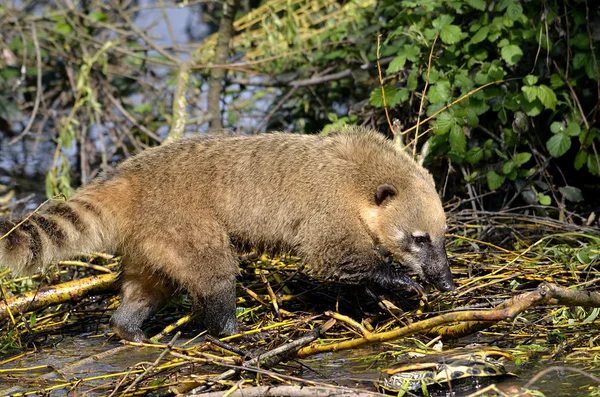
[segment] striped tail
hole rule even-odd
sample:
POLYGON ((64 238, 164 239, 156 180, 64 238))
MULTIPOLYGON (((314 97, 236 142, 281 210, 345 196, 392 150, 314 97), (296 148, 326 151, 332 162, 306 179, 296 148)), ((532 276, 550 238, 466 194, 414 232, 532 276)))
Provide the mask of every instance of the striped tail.
POLYGON ((71 257, 80 253, 113 248, 114 230, 108 215, 103 213, 101 208, 86 199, 87 197, 80 198, 76 197, 66 202, 55 203, 28 217, 23 222, 19 221, 0 220, 0 268, 7 266, 17 274, 28 275, 44 269, 48 264, 71 257))

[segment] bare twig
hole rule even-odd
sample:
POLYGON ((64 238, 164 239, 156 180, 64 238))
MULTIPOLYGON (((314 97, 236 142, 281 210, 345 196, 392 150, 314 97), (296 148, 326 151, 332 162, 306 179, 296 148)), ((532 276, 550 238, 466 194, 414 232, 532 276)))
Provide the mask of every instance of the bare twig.
POLYGON ((42 65, 40 48, 39 41, 38 41, 36 28, 34 23, 31 23, 32 39, 35 49, 36 53, 37 73, 37 87, 35 100, 34 105, 31 116, 25 128, 19 135, 15 137, 9 142, 9 146, 13 144, 28 134, 36 117, 39 108, 40 100, 43 94, 42 77, 42 65))

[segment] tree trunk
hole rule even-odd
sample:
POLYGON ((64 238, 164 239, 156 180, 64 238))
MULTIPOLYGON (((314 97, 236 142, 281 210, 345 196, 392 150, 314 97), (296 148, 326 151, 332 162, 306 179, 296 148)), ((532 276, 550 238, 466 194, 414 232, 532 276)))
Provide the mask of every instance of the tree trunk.
MULTIPOLYGON (((229 42, 233 32, 233 24, 236 11, 238 6, 239 0, 225 0, 223 6, 223 13, 220 24, 218 33, 217 42, 213 64, 224 64, 227 60, 229 52, 229 42)), ((210 130, 218 130, 222 129, 220 102, 222 83, 225 76, 226 70, 222 68, 213 68, 211 71, 211 78, 209 83, 208 104, 208 112, 210 115, 210 130)))

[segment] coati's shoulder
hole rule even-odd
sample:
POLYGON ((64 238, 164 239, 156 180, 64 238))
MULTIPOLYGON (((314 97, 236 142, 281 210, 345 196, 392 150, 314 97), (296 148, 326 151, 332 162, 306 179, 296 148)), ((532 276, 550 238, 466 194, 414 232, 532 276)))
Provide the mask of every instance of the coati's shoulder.
POLYGON ((413 159, 402 147, 398 146, 382 134, 370 128, 358 126, 344 126, 333 131, 331 135, 339 144, 336 147, 338 156, 361 166, 366 170, 379 173, 384 178, 389 175, 402 175, 408 178, 417 177, 431 185, 435 186, 434 180, 430 173, 413 159))

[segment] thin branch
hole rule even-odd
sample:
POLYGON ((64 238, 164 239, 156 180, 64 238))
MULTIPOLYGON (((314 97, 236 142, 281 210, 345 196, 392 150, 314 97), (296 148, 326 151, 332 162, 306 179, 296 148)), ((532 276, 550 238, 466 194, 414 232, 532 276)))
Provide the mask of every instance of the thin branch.
MULTIPOLYGON (((217 40, 214 59, 214 63, 225 63, 229 53, 229 43, 234 29, 233 24, 239 0, 226 0, 223 4, 223 14, 220 23, 217 40)), ((207 110, 210 117, 210 128, 213 130, 221 130, 222 126, 220 105, 221 99, 221 94, 223 82, 227 70, 220 68, 213 68, 211 72, 209 84, 208 103, 207 110)))
POLYGON ((166 25, 172 44, 173 49, 177 57, 179 57, 179 51, 175 33, 174 32, 170 19, 167 12, 166 11, 164 0, 159 0, 160 10, 166 25))
POLYGON ((36 53, 37 73, 37 87, 35 100, 33 110, 30 118, 25 128, 19 135, 14 138, 9 142, 9 146, 13 144, 28 134, 36 117, 39 108, 40 100, 43 94, 42 79, 42 68, 41 55, 39 43, 37 36, 36 28, 34 23, 31 23, 32 39, 35 49, 36 53))
POLYGON ((162 142, 162 139, 157 135, 146 127, 139 123, 123 106, 120 101, 115 98, 111 93, 107 91, 106 94, 109 99, 113 104, 123 115, 126 118, 133 124, 147 135, 158 142, 162 142))

